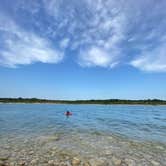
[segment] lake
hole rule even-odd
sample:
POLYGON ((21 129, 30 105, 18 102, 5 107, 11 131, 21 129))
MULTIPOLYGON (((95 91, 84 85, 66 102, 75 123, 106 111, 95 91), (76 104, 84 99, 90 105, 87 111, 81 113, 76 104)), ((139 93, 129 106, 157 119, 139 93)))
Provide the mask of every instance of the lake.
POLYGON ((88 164, 92 166, 99 165, 134 165, 166 165, 166 106, 124 105, 82 105, 38 104, 0 104, 0 159, 4 164, 17 165, 21 164, 26 165, 75 165, 83 165, 88 164), (69 117, 64 116, 66 110, 71 111, 73 115, 69 117))

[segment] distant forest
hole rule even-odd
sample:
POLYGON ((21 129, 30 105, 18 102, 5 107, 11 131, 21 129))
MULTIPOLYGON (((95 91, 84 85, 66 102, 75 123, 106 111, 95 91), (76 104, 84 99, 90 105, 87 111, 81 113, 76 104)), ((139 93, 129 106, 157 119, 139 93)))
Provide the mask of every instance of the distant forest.
POLYGON ((136 104, 145 105, 166 105, 166 101, 164 100, 155 99, 139 100, 127 100, 115 99, 99 100, 50 100, 46 99, 30 98, 24 98, 18 97, 20 98, 0 98, 0 102, 3 103, 44 103, 61 104, 123 104, 138 105, 136 104))

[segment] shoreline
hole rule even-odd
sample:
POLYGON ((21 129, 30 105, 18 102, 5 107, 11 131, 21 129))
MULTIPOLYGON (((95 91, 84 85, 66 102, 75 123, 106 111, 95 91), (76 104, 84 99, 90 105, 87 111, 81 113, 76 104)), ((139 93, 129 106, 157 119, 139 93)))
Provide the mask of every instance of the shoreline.
POLYGON ((65 104, 70 105, 123 105, 134 106, 138 106, 136 105, 141 106, 141 105, 144 106, 166 106, 166 102, 165 104, 151 104, 149 103, 145 104, 141 104, 137 103, 137 104, 132 103, 134 104, 130 103, 125 103, 121 104, 117 103, 111 103, 107 104, 101 103, 66 103, 68 102, 64 103, 66 102, 61 103, 49 102, 0 102, 0 104, 48 104, 63 105, 67 105, 65 104))
POLYGON ((27 104, 25 103, 32 104, 81 104, 79 105, 83 104, 90 105, 90 104, 105 105, 166 105, 166 100, 156 99, 85 99, 67 100, 59 99, 53 100, 55 99, 33 98, 24 98, 20 97, 18 98, 0 98, 0 103, 20 103, 27 104))

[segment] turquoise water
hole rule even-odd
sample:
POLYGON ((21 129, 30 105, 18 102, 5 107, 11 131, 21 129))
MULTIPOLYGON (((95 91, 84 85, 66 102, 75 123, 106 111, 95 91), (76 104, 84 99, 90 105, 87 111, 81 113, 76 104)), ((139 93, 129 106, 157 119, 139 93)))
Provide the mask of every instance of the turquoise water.
POLYGON ((73 166, 72 161, 75 155, 80 161, 79 166, 83 166, 85 162, 90 166, 112 166, 116 165, 127 166, 161 166, 165 166, 166 160, 166 106, 121 105, 67 105, 45 104, 0 104, 0 164, 14 166, 22 165, 33 166, 46 166, 50 165, 67 166, 73 166), (74 114, 67 118, 64 114, 68 109, 74 114))
POLYGON ((150 141, 154 141, 164 143, 166 142, 166 106, 150 106, 136 105, 132 106, 126 105, 65 105, 43 104, 0 104, 0 135, 6 136, 19 135, 40 135, 56 133, 68 133, 72 132, 79 133, 84 133, 113 134, 132 139, 150 141), (64 114, 66 110, 70 110, 74 115, 68 118, 64 114))

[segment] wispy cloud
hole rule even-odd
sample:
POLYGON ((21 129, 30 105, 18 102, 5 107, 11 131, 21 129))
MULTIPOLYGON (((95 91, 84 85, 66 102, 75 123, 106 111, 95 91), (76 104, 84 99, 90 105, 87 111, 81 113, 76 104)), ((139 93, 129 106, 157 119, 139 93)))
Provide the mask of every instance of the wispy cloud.
POLYGON ((155 48, 157 49, 153 49, 150 51, 141 52, 143 53, 137 58, 131 62, 131 65, 135 67, 140 69, 141 70, 149 72, 166 72, 166 43, 164 44, 163 44, 159 47, 155 48))
POLYGON ((162 58, 162 61, 155 61, 155 59, 161 59, 161 55, 153 53, 157 51, 162 52, 161 48, 163 44, 159 41, 164 32, 165 35, 166 22, 164 20, 164 16, 166 13, 164 7, 166 4, 164 1, 160 1, 160 4, 149 0, 145 2, 141 0, 137 2, 129 0, 125 1, 118 1, 111 0, 105 1, 99 0, 95 1, 89 0, 81 1, 79 4, 74 1, 68 5, 65 5, 69 7, 64 7, 64 2, 60 1, 52 0, 51 2, 46 4, 46 8, 56 19, 63 15, 61 13, 62 8, 67 9, 63 11, 64 23, 68 23, 65 26, 69 27, 71 34, 74 35, 71 47, 72 48, 81 50, 79 56, 79 63, 83 66, 90 66, 111 67, 116 66, 114 64, 129 64, 139 69, 146 71, 165 71, 163 63, 166 63, 165 58, 162 58), (80 4, 82 5, 82 9, 79 13, 77 10, 80 4), (148 11, 150 7, 152 9, 150 14, 148 11), (57 4, 50 8, 51 4, 57 4), (151 64, 151 67, 147 67, 147 64, 151 64), (80 31, 82 33, 75 33, 80 31))
POLYGON ((114 60, 113 56, 109 56, 111 55, 105 50, 101 48, 97 47, 93 47, 87 50, 82 51, 80 54, 80 65, 84 66, 88 66, 88 67, 92 66, 109 67, 113 67, 118 63, 114 60))
POLYGON ((120 65, 130 65, 141 70, 151 72, 160 71, 165 71, 166 57, 165 53, 166 33, 166 25, 165 14, 166 2, 163 0, 158 1, 150 0, 141 0, 137 1, 129 0, 122 0, 118 1, 114 0, 95 0, 73 0, 69 1, 61 0, 42 0, 42 3, 38 1, 19 1, 15 7, 13 4, 13 12, 15 15, 17 27, 13 31, 10 27, 7 31, 8 24, 5 28, 4 24, 0 24, 1 28, 1 42, 5 46, 1 49, 0 64, 13 64, 14 66, 18 64, 29 64, 34 62, 57 63, 63 59, 63 52, 67 53, 71 50, 78 54, 78 65, 91 67, 95 66, 104 67, 112 67, 120 65), (150 8, 152 12, 148 12, 150 8))
POLYGON ((68 47, 70 40, 69 38, 65 38, 61 40, 60 43, 60 48, 64 49, 68 47))
POLYGON ((15 67, 19 65, 25 65, 37 62, 48 63, 56 63, 60 62, 63 58, 63 53, 54 48, 49 41, 34 34, 30 32, 25 31, 16 25, 14 21, 7 17, 2 17, 2 15, 1 14, 0 21, 0 26, 1 42, 0 63, 1 65, 9 67, 15 67))

